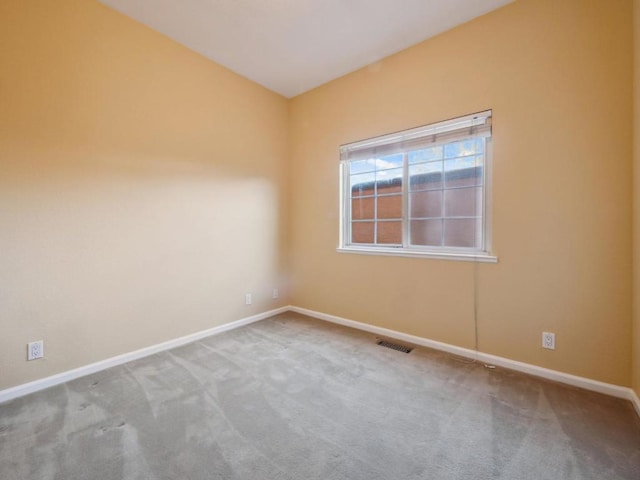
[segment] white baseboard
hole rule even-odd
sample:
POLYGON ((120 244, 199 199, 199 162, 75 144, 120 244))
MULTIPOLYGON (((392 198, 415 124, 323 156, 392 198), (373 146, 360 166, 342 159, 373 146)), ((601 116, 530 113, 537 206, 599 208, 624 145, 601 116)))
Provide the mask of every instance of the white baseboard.
POLYGON ((631 401, 634 406, 639 417, 640 415, 640 398, 636 393, 635 391, 631 389, 631 401))
POLYGON ((181 337, 120 355, 51 376, 13 387, 0 391, 0 403, 54 386, 75 379, 160 352, 196 341, 203 338, 218 334, 244 326, 270 317, 288 311, 289 307, 285 306, 215 327, 181 337))
POLYGON ((634 391, 629 388, 598 381, 533 365, 448 344, 364 323, 295 306, 291 306, 289 310, 308 316, 386 337, 397 339, 413 344, 446 352, 485 363, 529 374, 535 376, 628 400, 633 403, 640 417, 640 401, 634 391))
POLYGON ((117 356, 41 379, 0 391, 0 403, 54 386, 72 380, 160 352, 247 325, 287 311, 291 311, 322 320, 375 334, 442 351, 520 372, 624 399, 631 401, 636 411, 640 417, 640 398, 632 389, 569 374, 473 350, 364 323, 295 306, 285 306, 215 327, 117 356))

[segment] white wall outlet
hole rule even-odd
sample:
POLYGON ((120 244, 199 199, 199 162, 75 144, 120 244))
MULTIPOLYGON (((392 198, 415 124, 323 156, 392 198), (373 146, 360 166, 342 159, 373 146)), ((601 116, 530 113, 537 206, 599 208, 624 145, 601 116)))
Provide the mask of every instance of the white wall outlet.
POLYGON ((245 293, 245 304, 247 305, 251 305, 252 303, 252 297, 251 293, 247 293, 246 295, 245 293))
POLYGON ((550 332, 543 332, 542 335, 542 347, 546 349, 556 350, 555 349, 555 334, 550 332))
POLYGON ((27 360, 29 361, 41 358, 44 356, 43 340, 39 340, 41 341, 29 342, 27 345, 27 360))
POLYGON ((274 288, 272 292, 272 297, 273 299, 277 299, 279 295, 278 289, 276 288, 274 288))

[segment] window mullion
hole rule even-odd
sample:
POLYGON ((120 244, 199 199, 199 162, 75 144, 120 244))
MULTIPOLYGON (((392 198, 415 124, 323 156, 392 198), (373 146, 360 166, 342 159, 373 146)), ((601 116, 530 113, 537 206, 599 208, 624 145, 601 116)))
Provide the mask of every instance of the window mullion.
POLYGON ((376 245, 378 244, 377 234, 378 228, 377 230, 378 222, 378 172, 377 167, 374 174, 374 198, 373 196, 374 202, 374 210, 373 214, 374 230, 373 244, 376 245))
POLYGON ((445 245, 445 183, 445 176, 446 176, 444 151, 443 149, 441 164, 441 234, 440 245, 443 246, 445 245))
MULTIPOLYGON (((351 219, 351 214, 346 211, 347 202, 344 197, 347 191, 345 184, 346 168, 345 169, 346 162, 341 161, 339 167, 339 180, 340 186, 339 199, 340 205, 339 244, 344 246, 346 238, 350 239, 345 243, 351 244, 351 237, 345 237, 347 232, 346 229, 346 221, 351 219)), ((351 203, 350 198, 348 203, 351 203)))
POLYGON ((408 157, 408 152, 403 153, 403 171, 402 194, 402 244, 403 248, 408 247, 409 243, 410 234, 409 211, 409 199, 410 191, 409 180, 408 157))

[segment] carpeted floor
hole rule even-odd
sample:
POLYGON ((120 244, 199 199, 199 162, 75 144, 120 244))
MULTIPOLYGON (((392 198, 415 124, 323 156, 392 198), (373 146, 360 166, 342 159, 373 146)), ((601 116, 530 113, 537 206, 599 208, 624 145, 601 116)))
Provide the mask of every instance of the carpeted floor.
POLYGON ((372 335, 289 313, 118 367, 0 405, 0 478, 4 480, 77 479, 228 479, 259 480, 282 479, 388 480, 393 479, 507 479, 511 480, 640 479, 640 421, 629 402, 474 363, 419 347, 407 354, 380 347, 372 335))

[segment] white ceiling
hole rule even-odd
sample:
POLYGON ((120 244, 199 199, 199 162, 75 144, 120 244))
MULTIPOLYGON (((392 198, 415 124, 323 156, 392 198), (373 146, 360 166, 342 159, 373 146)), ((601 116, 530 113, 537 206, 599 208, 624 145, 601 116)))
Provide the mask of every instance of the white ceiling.
POLYGON ((135 19, 233 71, 287 97, 292 97, 343 75, 372 63, 462 23, 509 3, 514 0, 99 0, 103 3, 135 19))

